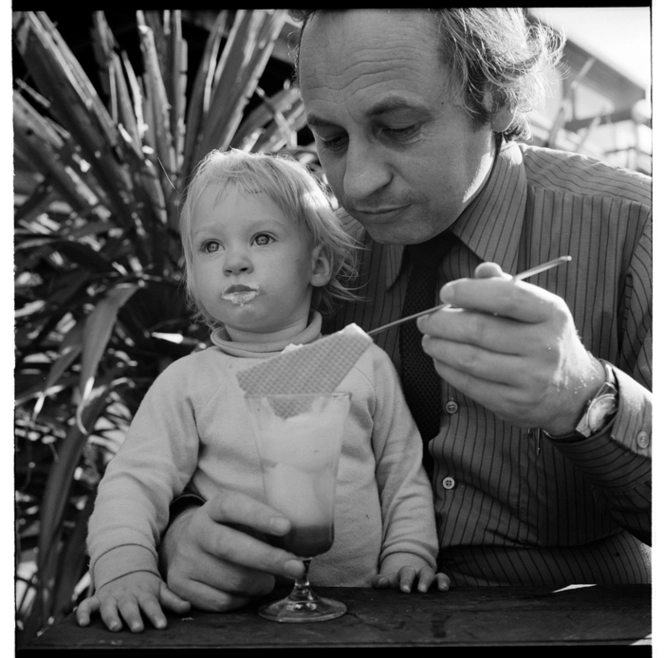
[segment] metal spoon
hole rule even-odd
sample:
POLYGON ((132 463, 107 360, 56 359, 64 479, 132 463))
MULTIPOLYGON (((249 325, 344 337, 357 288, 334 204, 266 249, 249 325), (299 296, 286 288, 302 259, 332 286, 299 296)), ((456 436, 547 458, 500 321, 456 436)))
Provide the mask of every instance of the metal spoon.
MULTIPOLYGON (((517 274, 512 277, 513 282, 525 279, 552 268, 556 267, 561 264, 572 260, 572 256, 566 255, 555 259, 517 274)), ((446 308, 450 308, 454 305, 445 303, 392 322, 367 332, 370 337, 390 328, 421 316, 430 314, 438 310, 446 308)))

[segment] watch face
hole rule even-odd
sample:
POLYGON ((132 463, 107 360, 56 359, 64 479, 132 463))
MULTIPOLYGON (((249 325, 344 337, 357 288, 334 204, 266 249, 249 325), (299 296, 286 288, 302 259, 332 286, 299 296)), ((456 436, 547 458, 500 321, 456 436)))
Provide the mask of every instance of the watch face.
POLYGON ((594 400, 589 407, 587 413, 587 424, 591 433, 598 431, 604 424, 605 418, 610 414, 617 409, 617 403, 615 395, 610 394, 600 396, 594 400))

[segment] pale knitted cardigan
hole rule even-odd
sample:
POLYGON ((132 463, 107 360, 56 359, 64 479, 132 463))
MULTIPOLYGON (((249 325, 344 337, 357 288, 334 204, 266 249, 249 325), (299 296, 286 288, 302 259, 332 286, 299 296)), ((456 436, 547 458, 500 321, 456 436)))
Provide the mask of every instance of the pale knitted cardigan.
MULTIPOLYGON (((265 358, 280 352, 287 344, 241 344, 231 342, 222 329, 213 333, 214 346, 175 361, 155 381, 142 402, 124 442, 104 473, 89 526, 88 545, 94 584, 97 588, 123 575, 137 571, 158 572, 156 546, 168 522, 170 501, 187 486, 208 500, 225 487, 238 490, 261 500, 263 493, 262 478, 252 430, 235 373, 254 364, 256 358, 265 358)), ((336 390, 351 392, 352 398, 339 467, 335 513, 335 541, 331 550, 313 560, 310 572, 311 582, 323 586, 368 586, 387 555, 392 565, 401 553, 405 565, 412 556, 435 569, 438 546, 436 538, 431 488, 421 465, 422 442, 402 394, 396 372, 385 352, 372 344, 336 390)), ((287 343, 304 344, 320 337, 320 316, 316 314, 304 332, 287 343)))

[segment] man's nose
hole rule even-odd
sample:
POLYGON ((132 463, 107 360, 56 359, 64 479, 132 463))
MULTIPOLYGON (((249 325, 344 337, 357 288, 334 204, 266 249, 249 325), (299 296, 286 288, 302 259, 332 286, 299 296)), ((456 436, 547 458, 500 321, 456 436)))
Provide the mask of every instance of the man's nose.
POLYGON ((227 275, 235 275, 243 273, 249 273, 254 269, 249 255, 247 249, 240 247, 234 247, 232 248, 227 248, 224 263, 224 273, 227 275))
POLYGON ((379 147, 366 141, 349 143, 346 159, 346 166, 344 176, 344 193, 346 198, 352 202, 358 203, 374 194, 389 184, 391 177, 389 167, 383 156, 379 147))

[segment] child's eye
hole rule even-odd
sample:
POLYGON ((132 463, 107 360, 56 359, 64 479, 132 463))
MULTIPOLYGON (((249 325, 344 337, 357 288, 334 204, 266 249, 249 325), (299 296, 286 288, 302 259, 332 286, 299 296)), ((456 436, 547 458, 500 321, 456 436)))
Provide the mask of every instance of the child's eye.
POLYGON ((218 251, 222 248, 219 242, 213 240, 209 240, 204 242, 201 246, 201 251, 205 253, 213 253, 218 251))
POLYGON ((266 234, 260 234, 256 236, 255 235, 254 242, 257 246, 265 246, 269 244, 269 243, 273 241, 272 237, 266 234))

